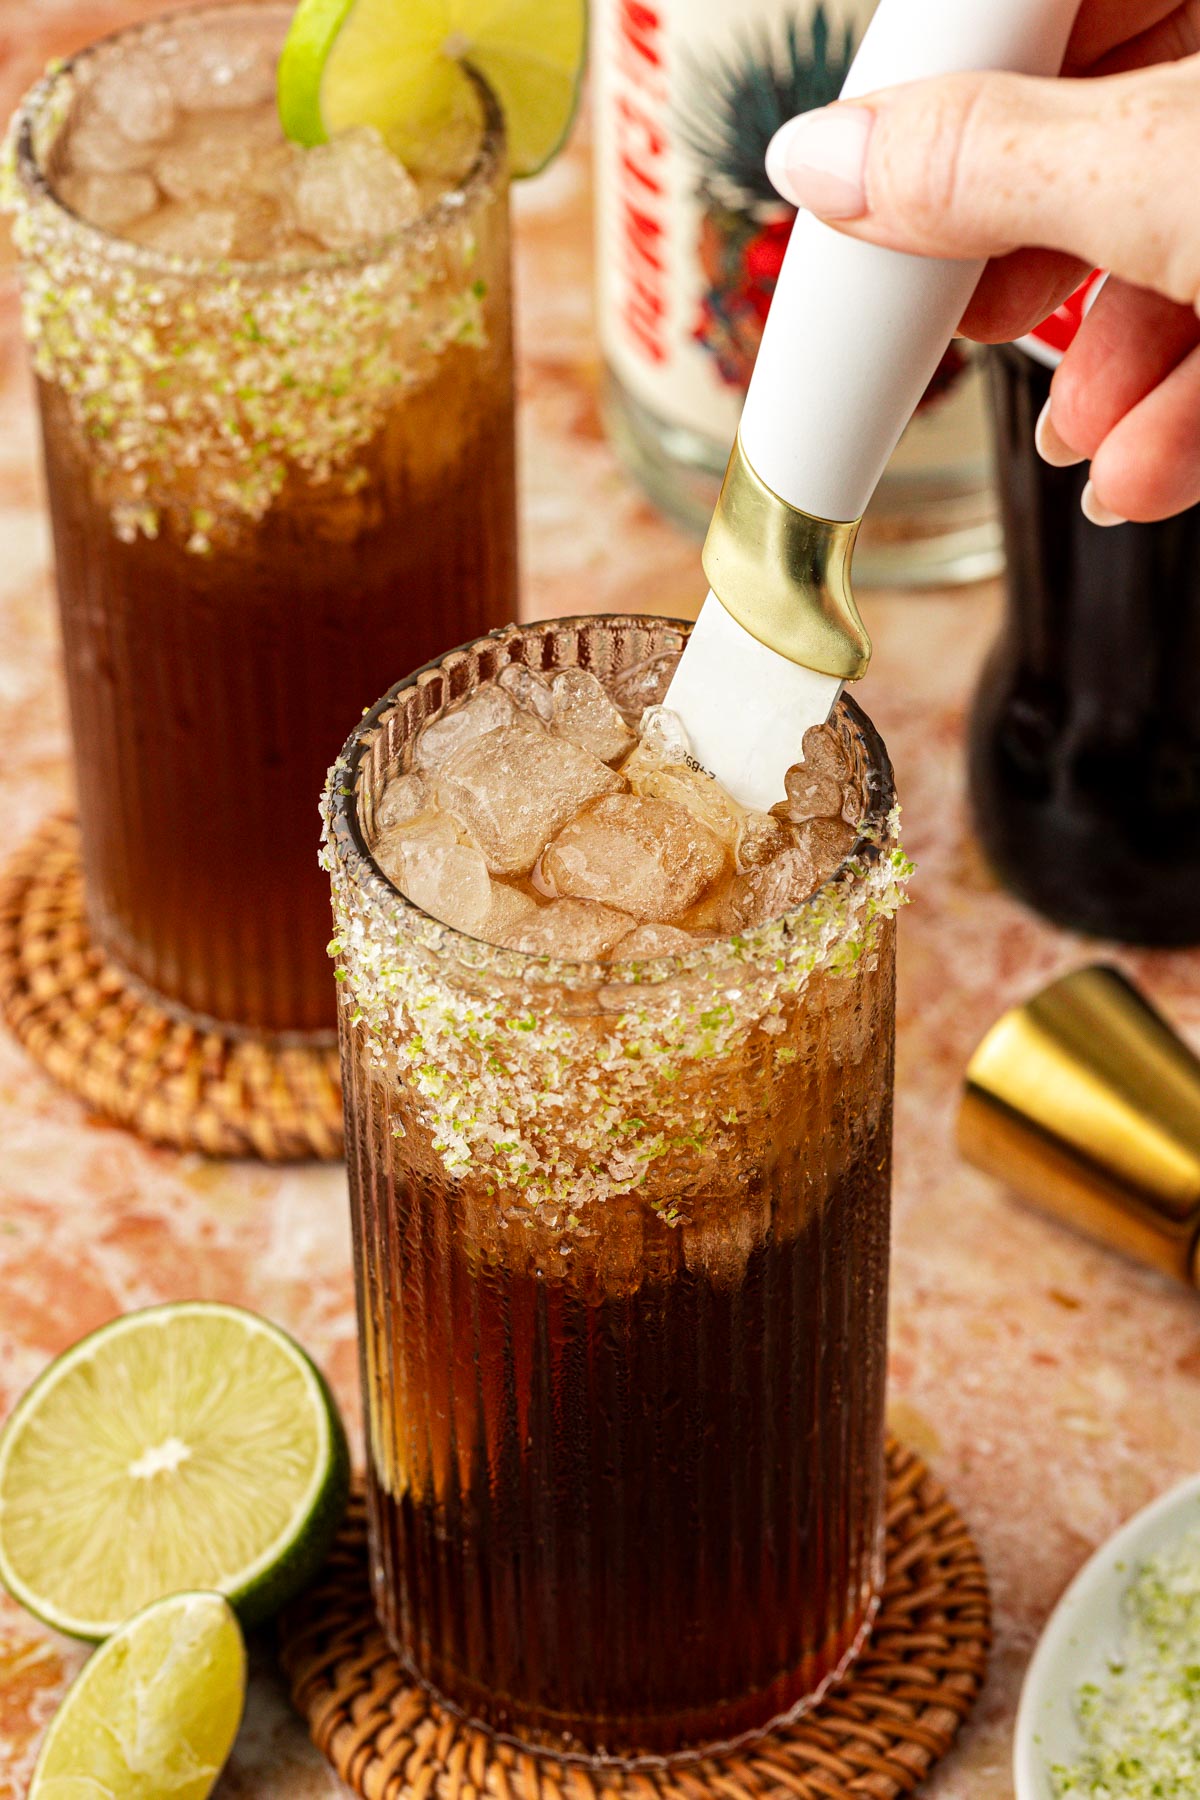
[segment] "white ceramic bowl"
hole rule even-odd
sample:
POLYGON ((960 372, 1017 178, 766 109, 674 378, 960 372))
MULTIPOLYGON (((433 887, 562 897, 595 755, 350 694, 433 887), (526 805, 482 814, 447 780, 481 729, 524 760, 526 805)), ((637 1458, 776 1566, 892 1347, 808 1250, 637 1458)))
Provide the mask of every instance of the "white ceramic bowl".
POLYGON ((1120 1645, 1125 1629, 1124 1596, 1141 1566, 1152 1556, 1176 1542, 1189 1527, 1200 1522, 1200 1478, 1187 1479, 1139 1512, 1092 1556, 1065 1591, 1043 1633, 1025 1676, 1017 1718, 1014 1751, 1015 1800, 1055 1800, 1050 1771, 1053 1765, 1074 1762, 1083 1748, 1073 1703, 1081 1682, 1104 1679, 1108 1658, 1120 1645))

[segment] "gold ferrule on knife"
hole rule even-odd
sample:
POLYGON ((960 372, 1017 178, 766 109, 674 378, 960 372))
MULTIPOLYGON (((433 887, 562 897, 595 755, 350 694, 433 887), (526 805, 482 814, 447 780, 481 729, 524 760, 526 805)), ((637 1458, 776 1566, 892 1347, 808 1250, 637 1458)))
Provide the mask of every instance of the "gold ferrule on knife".
POLYGON ((1200 1285, 1200 1061, 1116 968, 1095 964, 1061 978, 996 1021, 969 1063, 959 1119, 959 1146, 967 1159, 1006 1182, 1029 1202, 1087 1235, 1181 1280, 1200 1285))
POLYGON ((866 672, 872 648, 850 589, 851 556, 861 520, 842 522, 816 518, 790 505, 763 482, 747 459, 739 435, 735 441, 703 551, 703 568, 712 590, 735 620, 761 643, 791 661, 841 680, 856 680, 866 672))

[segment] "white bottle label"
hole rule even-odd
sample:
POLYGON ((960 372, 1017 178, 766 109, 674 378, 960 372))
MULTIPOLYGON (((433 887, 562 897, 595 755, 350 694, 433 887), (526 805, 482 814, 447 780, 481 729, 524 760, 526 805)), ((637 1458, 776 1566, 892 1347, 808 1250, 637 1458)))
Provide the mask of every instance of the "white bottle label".
POLYGON ((767 185, 761 161, 773 129, 794 112, 835 98, 875 0, 598 0, 593 0, 592 38, 599 332, 605 357, 629 392, 662 421, 721 444, 731 442, 793 213, 767 185))

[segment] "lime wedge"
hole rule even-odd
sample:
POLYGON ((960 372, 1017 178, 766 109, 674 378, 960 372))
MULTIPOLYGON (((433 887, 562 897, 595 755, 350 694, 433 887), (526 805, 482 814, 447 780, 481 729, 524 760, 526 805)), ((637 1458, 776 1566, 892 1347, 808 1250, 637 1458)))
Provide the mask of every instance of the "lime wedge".
POLYGON ((63 1633, 93 1640, 104 1639, 134 1613, 167 1594, 204 1588, 225 1595, 248 1623, 263 1618, 302 1587, 322 1561, 348 1494, 346 1438, 332 1398, 316 1367, 285 1333, 252 1314, 227 1305, 187 1302, 144 1309, 105 1325, 60 1356, 22 1398, 0 1436, 0 1582, 29 1610, 63 1633))
POLYGON ((246 1654, 236 1617, 219 1594, 184 1593, 161 1600, 134 1617, 92 1656, 66 1695, 44 1739, 28 1792, 28 1800, 96 1800, 105 1796, 139 1800, 206 1800, 233 1746, 243 1710, 246 1681, 246 1654))
POLYGON ((511 173, 527 177, 545 166, 563 142, 577 107, 586 44, 586 0, 300 0, 280 59, 278 78, 279 111, 286 133, 301 143, 314 144, 352 126, 376 126, 402 161, 415 162, 461 119, 478 113, 477 99, 463 64, 475 69, 496 93, 505 117, 511 173))

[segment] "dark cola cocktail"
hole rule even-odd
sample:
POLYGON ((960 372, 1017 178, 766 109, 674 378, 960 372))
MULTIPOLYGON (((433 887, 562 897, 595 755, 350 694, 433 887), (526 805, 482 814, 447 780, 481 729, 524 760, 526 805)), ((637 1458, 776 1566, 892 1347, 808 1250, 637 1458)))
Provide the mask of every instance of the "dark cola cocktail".
POLYGON ((15 204, 26 320, 39 392, 91 928, 104 950, 175 1008, 255 1032, 316 1032, 334 1027, 326 887, 315 860, 314 794, 346 729, 390 673, 510 619, 516 611, 516 545, 507 191, 502 122, 481 87, 479 132, 425 145, 426 161, 403 167, 368 128, 307 150, 285 140, 275 106, 275 69, 290 10, 273 4, 208 8, 136 26, 50 73, 18 119, 15 204))
POLYGON ((565 1754, 631 1759, 734 1740, 794 1711, 849 1659, 869 1627, 881 1575, 895 911, 906 866, 896 845, 887 754, 860 711, 844 702, 830 726, 810 734, 772 814, 747 813, 689 764, 681 725, 659 705, 683 636, 666 622, 630 619, 534 626, 481 643, 406 682, 370 714, 334 773, 327 804, 369 1453, 374 1592, 384 1626, 409 1667, 452 1705, 498 1730, 565 1754))

